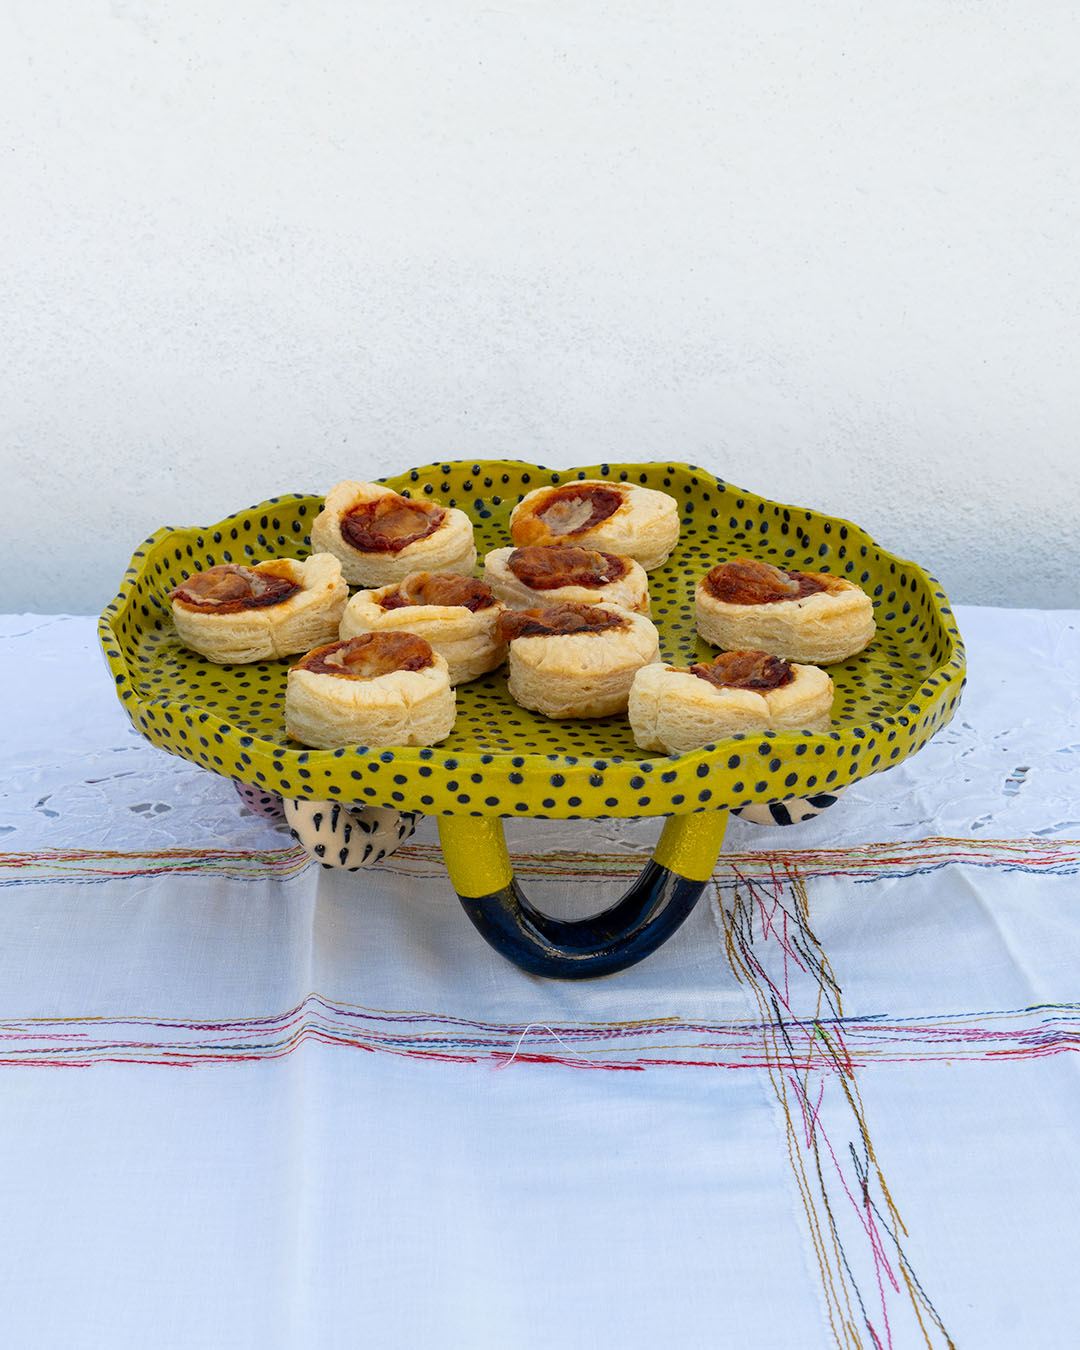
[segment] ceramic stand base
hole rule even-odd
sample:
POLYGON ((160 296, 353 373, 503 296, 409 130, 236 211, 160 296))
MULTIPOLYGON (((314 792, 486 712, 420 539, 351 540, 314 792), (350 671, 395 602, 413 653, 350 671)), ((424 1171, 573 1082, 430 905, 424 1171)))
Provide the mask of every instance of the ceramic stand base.
MULTIPOLYGON (((624 895, 602 913, 572 922, 545 915, 525 895, 513 874, 500 818, 440 815, 438 825, 446 864, 463 909, 483 939, 508 960, 532 975, 565 979, 594 978, 615 973, 644 959, 672 936, 691 913, 712 874, 723 838, 727 812, 709 811, 667 818, 653 856, 624 895)), ((322 866, 355 871, 382 861, 412 835, 420 814, 364 805, 287 799, 277 799, 295 840, 322 866)), ((840 792, 744 808, 735 814, 761 825, 797 824, 821 813, 839 798, 840 792)), ((242 796, 254 790, 237 785, 242 796)), ((266 814, 269 805, 256 804, 266 814)))

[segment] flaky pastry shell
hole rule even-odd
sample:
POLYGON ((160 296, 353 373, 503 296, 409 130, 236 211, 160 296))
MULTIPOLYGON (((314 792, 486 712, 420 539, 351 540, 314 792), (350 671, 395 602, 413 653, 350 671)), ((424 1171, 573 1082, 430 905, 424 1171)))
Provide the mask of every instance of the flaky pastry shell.
POLYGON ((631 684, 640 667, 659 660, 659 636, 650 619, 609 603, 595 607, 613 612, 625 620, 625 626, 595 632, 526 636, 513 639, 509 645, 509 693, 520 705, 553 718, 590 718, 625 712, 631 684))
POLYGON ((666 493, 637 485, 601 480, 580 480, 554 487, 539 488, 528 493, 510 514, 510 534, 516 546, 558 544, 577 545, 633 558, 648 572, 665 562, 678 541, 680 530, 679 510, 676 500, 666 493), (560 535, 554 534, 537 514, 554 494, 572 487, 593 487, 617 490, 624 499, 613 514, 587 530, 560 535))
POLYGON ((335 638, 349 593, 338 559, 327 553, 316 553, 304 560, 276 559, 252 565, 249 570, 285 577, 302 589, 278 604, 224 613, 194 606, 173 598, 171 602, 174 625, 181 643, 217 664, 242 664, 302 653, 335 638))
POLYGON ((570 601, 593 605, 613 604, 647 616, 651 613, 647 576, 644 568, 634 558, 626 557, 628 569, 623 576, 596 588, 572 585, 546 589, 533 589, 517 577, 507 563, 515 548, 500 548, 487 553, 484 562, 484 579, 498 599, 508 608, 525 609, 570 601))
POLYGON ((819 665, 837 663, 862 651, 873 638, 876 629, 872 600, 855 584, 827 573, 809 573, 826 588, 803 598, 759 604, 737 604, 719 600, 709 592, 702 580, 695 591, 697 629, 703 640, 723 650, 758 649, 790 661, 819 665))
POLYGON ((411 605, 390 609, 381 608, 378 601, 397 588, 395 583, 384 587, 355 592, 346 606, 340 625, 340 637, 345 639, 369 632, 407 631, 424 638, 448 663, 450 684, 455 686, 474 679, 499 667, 506 658, 506 645, 498 635, 498 619, 504 608, 500 602, 472 612, 466 606, 411 605))
MULTIPOLYGON (((344 576, 349 585, 376 588, 392 584, 417 571, 472 573, 476 558, 472 521, 458 508, 442 507, 444 518, 432 533, 396 551, 362 551, 355 548, 341 535, 342 518, 355 508, 383 496, 398 496, 390 489, 374 483, 345 481, 338 484, 328 493, 322 510, 312 523, 311 538, 312 549, 326 551, 340 559, 344 576)), ((439 505, 423 499, 423 505, 439 505)))
POLYGON ((739 688, 720 688, 686 671, 655 663, 637 672, 629 693, 628 716, 637 745, 643 750, 682 753, 714 743, 733 734, 785 729, 828 730, 834 694, 832 678, 815 666, 793 664, 793 678, 788 684, 763 692, 739 688))
POLYGON ((286 688, 285 711, 287 735, 302 744, 318 749, 335 749, 346 745, 385 746, 430 746, 446 738, 454 727, 456 701, 445 659, 436 653, 433 664, 421 670, 398 670, 370 679, 355 679, 297 669, 290 670, 286 688))

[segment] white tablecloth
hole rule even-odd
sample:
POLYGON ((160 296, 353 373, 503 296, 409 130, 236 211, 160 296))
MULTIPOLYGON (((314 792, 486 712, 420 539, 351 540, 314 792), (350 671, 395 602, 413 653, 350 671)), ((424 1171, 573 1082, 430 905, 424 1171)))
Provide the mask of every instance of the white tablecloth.
MULTIPOLYGON (((1080 613, 959 609, 971 679, 955 720, 912 760, 859 784, 818 820, 779 831, 733 820, 713 885, 679 934, 641 965, 602 981, 565 983, 527 977, 483 944, 455 902, 430 824, 371 874, 331 873, 305 861, 285 831, 245 811, 228 782, 154 749, 132 731, 114 695, 89 618, 15 617, 0 620, 0 680, 6 717, 0 845, 0 1345, 15 1347, 557 1347, 1056 1347, 1072 1344, 1080 1309, 1078 1010, 1080 1006, 1080 613)), ((589 913, 621 891, 655 838, 657 822, 518 822, 508 831, 519 874, 552 913, 589 913)))

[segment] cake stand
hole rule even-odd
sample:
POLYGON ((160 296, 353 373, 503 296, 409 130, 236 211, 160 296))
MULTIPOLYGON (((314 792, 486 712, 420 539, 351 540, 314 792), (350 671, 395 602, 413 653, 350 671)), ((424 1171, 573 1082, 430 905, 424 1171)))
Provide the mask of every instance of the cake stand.
POLYGON ((172 625, 169 592, 193 572, 215 565, 308 556, 310 527, 323 498, 294 492, 274 498, 209 527, 159 529, 135 552, 118 594, 100 617, 100 639, 121 700, 136 728, 154 744, 235 781, 265 798, 281 797, 295 834, 323 865, 356 868, 376 861, 407 837, 419 815, 436 816, 445 863, 461 904, 480 933, 507 958, 532 974, 569 979, 609 974, 639 961, 671 936, 692 910, 716 864, 729 810, 791 820, 820 809, 854 781, 892 767, 917 750, 952 717, 966 675, 963 645, 942 587, 920 567, 884 551, 860 528, 844 520, 763 499, 694 466, 674 463, 604 464, 559 471, 514 461, 437 463, 380 481, 402 494, 462 508, 474 521, 478 554, 507 544, 510 511, 529 490, 591 477, 644 485, 673 495, 681 508, 681 540, 666 564, 649 575, 653 619, 660 632, 661 660, 683 666, 716 654, 695 635, 695 582, 726 556, 751 556, 790 570, 829 572, 861 585, 874 601, 877 633, 867 650, 827 669, 836 686, 832 730, 744 733, 682 755, 646 754, 636 748, 626 717, 554 721, 519 707, 508 695, 504 674, 495 673, 457 688, 458 719, 450 737, 435 748, 306 749, 285 737, 283 703, 289 659, 232 667, 216 665, 180 646, 172 625), (503 818, 665 817, 655 852, 624 896, 601 914, 571 922, 550 917, 524 897, 503 837, 503 818))

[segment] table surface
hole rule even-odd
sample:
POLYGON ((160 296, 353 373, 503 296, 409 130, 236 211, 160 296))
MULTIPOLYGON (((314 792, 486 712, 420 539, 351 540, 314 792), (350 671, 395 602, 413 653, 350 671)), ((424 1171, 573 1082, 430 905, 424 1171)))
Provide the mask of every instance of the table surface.
MULTIPOLYGON (((732 821, 712 886, 680 933, 640 966, 603 980, 573 984, 536 980, 504 962, 468 925, 443 870, 431 821, 377 870, 347 875, 308 863, 285 831, 244 809, 228 782, 151 747, 132 731, 115 697, 89 617, 21 616, 0 619, 5 728, 0 826, 0 1269, 0 1341, 18 1347, 541 1346, 998 1347, 1070 1345, 1080 1311, 1077 1153, 1080 1083, 1071 1054, 1080 1044, 1080 613, 958 608, 970 681, 954 721, 910 761, 860 783, 817 820, 779 830, 732 821)), ((551 913, 588 914, 621 891, 656 837, 657 822, 518 822, 507 830, 518 873, 551 913)))

